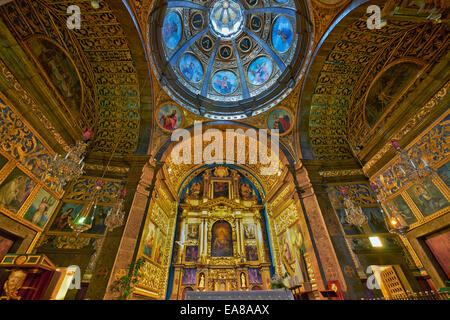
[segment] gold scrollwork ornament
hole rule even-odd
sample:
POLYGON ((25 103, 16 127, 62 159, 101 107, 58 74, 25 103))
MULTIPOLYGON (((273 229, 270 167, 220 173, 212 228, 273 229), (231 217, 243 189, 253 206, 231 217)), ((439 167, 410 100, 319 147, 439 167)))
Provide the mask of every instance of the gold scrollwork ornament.
POLYGON ((27 273, 22 270, 18 269, 12 271, 4 285, 4 289, 8 299, 19 300, 21 299, 21 297, 18 293, 19 290, 22 286, 27 276, 27 273))

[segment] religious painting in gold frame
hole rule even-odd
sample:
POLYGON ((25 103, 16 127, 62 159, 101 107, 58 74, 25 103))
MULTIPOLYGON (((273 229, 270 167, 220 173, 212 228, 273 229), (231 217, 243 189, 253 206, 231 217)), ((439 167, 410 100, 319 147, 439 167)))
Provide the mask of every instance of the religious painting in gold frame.
POLYGON ((189 240, 198 240, 199 234, 199 224, 197 223, 195 224, 188 224, 188 227, 187 236, 189 240))
POLYGON ((232 257, 233 255, 232 227, 228 222, 223 220, 219 220, 213 224, 211 231, 211 257, 232 257))
POLYGON ((0 207, 5 210, 12 213, 17 214, 26 201, 37 184, 35 180, 30 177, 17 167, 16 167, 6 174, 6 178, 0 183, 0 207))
POLYGON ((270 110, 267 114, 265 120, 266 125, 269 133, 273 132, 270 130, 279 130, 279 136, 283 136, 289 134, 293 128, 295 122, 295 118, 290 110, 284 107, 280 106, 270 110))
POLYGON ((423 62, 415 59, 401 59, 387 66, 377 75, 367 91, 364 106, 364 115, 366 123, 368 124, 370 128, 376 128, 376 125, 392 107, 411 86, 415 81, 420 71, 423 67, 423 62))
POLYGON ((26 47, 48 84, 53 88, 57 95, 64 104, 74 119, 80 114, 84 101, 84 93, 81 78, 74 62, 67 51, 54 41, 44 37, 34 37, 26 40, 26 47))
POLYGON ((52 215, 59 201, 55 198, 48 192, 44 189, 41 189, 31 205, 27 210, 23 218, 28 221, 41 228, 44 228, 47 223, 52 215))
POLYGON ((224 197, 229 199, 231 196, 230 191, 231 193, 230 182, 230 181, 213 180, 212 183, 213 199, 219 198, 220 197, 224 197))
POLYGON ((156 122, 161 129, 167 132, 172 132, 177 129, 181 127, 184 121, 184 117, 183 113, 180 108, 172 103, 163 103, 157 110, 155 114, 156 122))

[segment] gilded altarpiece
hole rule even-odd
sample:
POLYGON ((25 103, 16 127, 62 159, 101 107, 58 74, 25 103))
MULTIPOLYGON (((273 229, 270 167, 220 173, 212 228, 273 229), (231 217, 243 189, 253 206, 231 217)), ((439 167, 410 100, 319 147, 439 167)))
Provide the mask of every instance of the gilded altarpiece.
POLYGON ((169 276, 169 267, 171 254, 174 244, 174 234, 176 206, 164 188, 158 187, 156 189, 157 198, 151 199, 147 212, 147 216, 138 253, 138 259, 143 258, 144 262, 140 270, 140 276, 134 288, 134 294, 142 295, 148 297, 156 299, 165 299, 168 278, 169 276))
POLYGON ((268 234, 265 229, 265 221, 262 215, 263 207, 259 193, 250 181, 237 171, 228 167, 219 166, 214 168, 204 170, 187 184, 180 206, 173 261, 174 280, 172 286, 171 299, 183 299, 185 291, 218 291, 257 290, 270 288, 270 272, 271 262, 268 241, 268 234))
POLYGON ((288 277, 283 281, 288 287, 293 284, 302 284, 301 292, 313 291, 317 289, 316 280, 309 253, 306 249, 305 238, 303 234, 302 228, 301 218, 303 214, 298 203, 294 201, 292 195, 295 191, 291 186, 286 185, 278 191, 268 204, 267 208, 268 216, 268 223, 271 235, 273 255, 276 274, 281 277, 288 277))

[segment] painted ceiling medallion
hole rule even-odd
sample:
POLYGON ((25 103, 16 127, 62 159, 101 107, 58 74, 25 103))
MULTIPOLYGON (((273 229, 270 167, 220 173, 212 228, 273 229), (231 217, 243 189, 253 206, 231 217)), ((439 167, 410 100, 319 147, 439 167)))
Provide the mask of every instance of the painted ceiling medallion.
MULTIPOLYGON (((307 56, 307 47, 311 45, 308 33, 297 34, 296 30, 307 30, 308 24, 299 12, 305 7, 296 5, 295 1, 277 2, 273 0, 196 0, 187 1, 167 0, 166 9, 158 11, 157 18, 164 23, 154 23, 150 25, 150 39, 154 64, 164 89, 177 104, 193 112, 214 119, 226 119, 231 116, 241 118, 250 116, 274 106, 290 92, 294 84, 290 79, 297 81, 304 71, 302 57, 307 56)), ((164 0, 155 0, 155 7, 163 4, 164 0)))

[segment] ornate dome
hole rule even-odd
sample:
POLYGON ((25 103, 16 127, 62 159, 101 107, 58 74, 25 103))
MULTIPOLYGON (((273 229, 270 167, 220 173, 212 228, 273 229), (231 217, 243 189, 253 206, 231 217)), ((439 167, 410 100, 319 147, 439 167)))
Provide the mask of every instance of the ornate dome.
POLYGON ((165 6, 163 1, 155 6, 153 12, 150 28, 153 64, 164 88, 177 103, 194 112, 214 119, 236 119, 251 116, 266 110, 273 106, 290 92, 299 76, 309 39, 304 3, 292 0, 209 0, 175 1, 169 0, 165 6))

